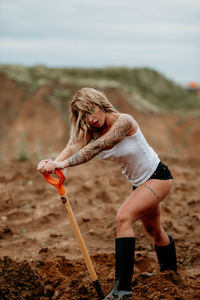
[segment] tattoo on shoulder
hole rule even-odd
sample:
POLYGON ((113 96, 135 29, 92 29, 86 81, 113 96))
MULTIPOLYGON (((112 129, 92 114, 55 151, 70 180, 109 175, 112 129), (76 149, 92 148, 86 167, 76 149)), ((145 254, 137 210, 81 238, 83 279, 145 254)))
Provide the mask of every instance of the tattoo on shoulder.
POLYGON ((132 118, 127 115, 121 115, 116 121, 111 128, 105 135, 100 138, 99 139, 99 146, 105 149, 113 146, 119 142, 128 134, 131 129, 133 125, 133 123, 131 119, 132 118))

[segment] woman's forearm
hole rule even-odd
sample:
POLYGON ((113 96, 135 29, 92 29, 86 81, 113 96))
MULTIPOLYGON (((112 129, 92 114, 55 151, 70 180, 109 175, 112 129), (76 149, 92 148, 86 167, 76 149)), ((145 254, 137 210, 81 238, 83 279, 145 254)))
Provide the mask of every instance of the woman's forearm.
POLYGON ((54 162, 60 162, 65 160, 73 155, 73 151, 71 146, 67 147, 55 158, 57 159, 54 159, 54 162))
POLYGON ((91 144, 86 146, 76 153, 70 157, 65 160, 64 162, 65 168, 74 166, 79 165, 83 163, 87 162, 93 158, 101 152, 101 148, 96 145, 95 147, 95 143, 93 143, 91 144))
MULTIPOLYGON (((84 147, 84 135, 82 131, 81 132, 79 138, 77 142, 66 146, 66 148, 58 155, 54 161, 55 162, 61 162, 67 159, 73 155, 77 152, 84 147)), ((91 137, 88 133, 87 138, 87 142, 88 144, 91 138, 91 137)))

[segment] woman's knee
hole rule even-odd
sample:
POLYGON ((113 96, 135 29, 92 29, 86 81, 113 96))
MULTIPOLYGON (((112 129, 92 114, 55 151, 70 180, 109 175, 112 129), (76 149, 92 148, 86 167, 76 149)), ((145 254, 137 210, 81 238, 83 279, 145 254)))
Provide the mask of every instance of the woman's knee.
POLYGON ((125 212, 119 210, 117 213, 115 220, 116 222, 117 227, 123 227, 132 225, 133 222, 129 215, 125 212))

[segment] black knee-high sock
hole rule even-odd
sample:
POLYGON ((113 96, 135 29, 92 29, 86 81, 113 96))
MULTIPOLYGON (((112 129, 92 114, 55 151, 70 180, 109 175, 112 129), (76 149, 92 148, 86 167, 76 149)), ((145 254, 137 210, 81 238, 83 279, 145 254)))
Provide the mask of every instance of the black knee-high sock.
POLYGON ((160 271, 169 270, 174 270, 176 273, 177 269, 176 251, 175 247, 174 240, 169 234, 170 243, 168 245, 164 246, 159 246, 155 245, 155 248, 158 259, 158 261, 160 265, 160 271))
POLYGON ((135 237, 122 237, 116 239, 116 252, 115 273, 115 277, 118 291, 119 290, 131 291, 132 289, 132 281, 134 262, 135 242, 135 237))

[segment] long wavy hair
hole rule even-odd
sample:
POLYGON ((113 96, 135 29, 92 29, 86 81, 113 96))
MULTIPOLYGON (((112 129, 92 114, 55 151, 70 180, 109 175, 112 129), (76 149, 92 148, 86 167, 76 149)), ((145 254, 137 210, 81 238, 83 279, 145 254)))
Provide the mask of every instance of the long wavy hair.
POLYGON ((108 112, 117 112, 117 111, 109 101, 104 93, 100 91, 93 88, 85 87, 80 89, 74 94, 70 103, 69 110, 70 115, 71 127, 70 136, 68 144, 73 144, 77 142, 80 134, 80 130, 82 130, 84 134, 84 144, 85 146, 87 142, 86 139, 87 133, 92 130, 91 129, 86 119, 86 113, 92 113, 96 105, 100 107, 103 111, 108 112))

